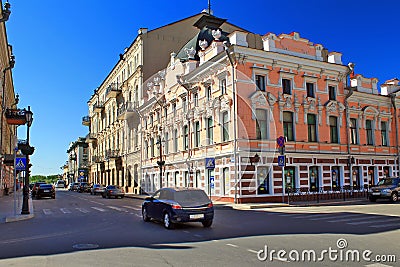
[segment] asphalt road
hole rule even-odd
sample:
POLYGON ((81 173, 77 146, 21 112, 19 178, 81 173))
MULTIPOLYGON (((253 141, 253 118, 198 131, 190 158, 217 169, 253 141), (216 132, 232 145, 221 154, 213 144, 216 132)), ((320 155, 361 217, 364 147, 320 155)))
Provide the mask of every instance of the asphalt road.
POLYGON ((366 202, 362 205, 318 207, 288 207, 253 210, 236 210, 228 207, 216 206, 214 225, 209 229, 203 228, 201 223, 191 223, 177 226, 175 230, 165 230, 161 223, 154 222, 144 223, 141 218, 141 200, 128 198, 120 199, 104 199, 100 196, 93 196, 89 194, 64 191, 58 191, 56 199, 47 199, 33 200, 35 219, 0 225, 0 266, 179 266, 285 266, 289 264, 293 266, 400 266, 398 247, 400 240, 400 203, 392 204, 384 202, 373 204, 366 202), (378 264, 375 260, 377 255, 393 261, 392 255, 396 257, 397 262, 382 262, 378 264), (361 253, 371 251, 364 259, 361 253), (359 261, 353 260, 357 253, 360 257, 359 261))

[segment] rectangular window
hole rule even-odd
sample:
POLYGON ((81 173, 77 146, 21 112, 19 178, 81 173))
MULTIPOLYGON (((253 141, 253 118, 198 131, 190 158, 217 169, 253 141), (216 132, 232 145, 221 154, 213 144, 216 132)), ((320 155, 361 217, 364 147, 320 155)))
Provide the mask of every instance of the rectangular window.
POLYGON ((173 103, 172 106, 172 112, 174 117, 176 117, 176 103, 173 103))
POLYGON ((366 131, 367 145, 373 145, 373 134, 372 121, 370 120, 366 120, 366 131))
POLYGON ((228 113, 226 110, 222 115, 222 141, 224 142, 229 140, 229 122, 228 113))
POLYGON ((179 171, 176 171, 174 174, 174 186, 177 187, 178 185, 178 181, 179 171))
POLYGON ((309 168, 309 181, 310 191, 319 191, 319 178, 318 167, 316 166, 314 166, 309 168))
POLYGON ((213 144, 213 118, 211 117, 207 119, 207 132, 208 144, 213 144))
POLYGON ((224 167, 222 170, 222 179, 223 179, 222 183, 223 195, 229 195, 230 191, 230 182, 229 169, 228 167, 224 167))
POLYGON ((164 111, 164 118, 167 119, 168 115, 167 117, 168 113, 168 110, 165 106, 164 111))
POLYGON ((333 86, 328 86, 329 100, 333 100, 336 101, 336 88, 333 86))
POLYGON ((195 123, 195 138, 194 142, 195 147, 199 147, 200 145, 200 122, 198 121, 196 122, 195 123))
POLYGON ((311 142, 317 142, 316 124, 316 115, 314 114, 307 114, 308 133, 308 141, 311 142))
POLYGON ((206 90, 206 94, 207 100, 210 100, 212 95, 212 90, 211 86, 212 85, 208 86, 206 90))
POLYGON ((283 94, 286 94, 291 95, 291 80, 287 79, 282 79, 283 94))
POLYGON ((338 136, 338 128, 337 117, 331 116, 329 117, 330 131, 330 139, 331 143, 339 143, 338 136))
POLYGON ((227 94, 226 81, 226 79, 222 79, 219 81, 220 91, 222 95, 224 94, 227 94))
POLYGON ((186 98, 182 98, 182 108, 184 113, 188 112, 187 111, 187 103, 186 98))
POLYGON ((265 76, 261 75, 255 75, 256 87, 257 85, 257 90, 265 91, 266 90, 265 81, 265 76))
POLYGON ((195 180, 195 186, 196 188, 200 188, 201 186, 201 174, 200 170, 197 170, 195 176, 196 177, 195 180))
POLYGON ((381 121, 381 142, 382 146, 388 146, 387 128, 387 123, 385 121, 381 121))
POLYGON ((306 83, 307 97, 315 98, 314 88, 314 84, 312 83, 306 83))
POLYGON ((188 126, 184 126, 183 130, 184 132, 183 149, 186 150, 188 149, 188 144, 189 140, 188 139, 189 135, 188 130, 188 126))
POLYGON ((285 183, 285 187, 287 190, 294 189, 296 188, 295 173, 295 167, 285 167, 284 173, 285 171, 284 177, 285 177, 284 181, 285 183))
POLYGON ((333 168, 332 166, 331 172, 332 182, 332 186, 333 190, 339 190, 341 186, 340 179, 340 167, 334 166, 333 168))
POLYGON ((176 128, 174 131, 174 135, 173 139, 174 137, 173 143, 174 141, 174 152, 177 152, 178 150, 178 131, 176 128))
POLYGON ((194 102, 194 106, 197 107, 198 105, 198 100, 199 96, 198 98, 198 93, 194 93, 193 98, 194 102))
POLYGON ((283 114, 283 125, 284 135, 287 139, 289 141, 294 141, 294 137, 293 118, 293 113, 291 112, 284 111, 283 114))
POLYGON ((151 157, 154 157, 155 154, 154 153, 155 149, 154 151, 154 141, 153 137, 150 141, 151 155, 151 157))
POLYGON ((258 195, 265 194, 269 194, 270 192, 270 179, 269 175, 270 173, 268 168, 266 167, 258 167, 257 170, 257 193, 258 195))
POLYGON ((351 141, 350 139, 351 144, 358 144, 357 129, 357 119, 353 118, 350 118, 350 137, 351 141))
POLYGON ((169 153, 169 135, 166 131, 165 136, 165 144, 164 153, 167 154, 169 153))
POLYGON ((267 114, 267 110, 261 109, 256 109, 256 138, 259 140, 264 140, 268 138, 267 133, 268 133, 267 114))

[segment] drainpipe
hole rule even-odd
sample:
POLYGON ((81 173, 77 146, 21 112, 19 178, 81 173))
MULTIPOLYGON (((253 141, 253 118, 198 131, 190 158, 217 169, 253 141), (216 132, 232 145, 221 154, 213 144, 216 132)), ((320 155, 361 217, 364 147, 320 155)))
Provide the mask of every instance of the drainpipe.
POLYGON ((224 41, 224 47, 232 69, 232 80, 233 102, 233 120, 234 142, 234 164, 235 174, 234 172, 235 180, 235 187, 234 192, 235 190, 234 203, 237 204, 238 202, 238 179, 237 152, 237 110, 237 96, 235 82, 235 69, 233 60, 231 55, 229 49, 231 45, 228 41, 224 41))
MULTIPOLYGON (((347 143, 348 163, 349 167, 349 171, 350 185, 352 185, 352 163, 351 156, 350 137, 350 132, 349 134, 350 127, 349 122, 350 124, 350 116, 348 98, 351 97, 354 91, 352 87, 348 85, 348 77, 354 70, 355 63, 349 63, 348 66, 348 70, 346 74, 346 88, 349 90, 344 100, 345 104, 346 112, 346 123, 347 143)), ((343 178, 343 182, 342 187, 344 184, 344 180, 343 178)))
POLYGON ((396 93, 390 93, 391 103, 394 109, 394 114, 396 133, 396 142, 397 160, 397 176, 399 175, 400 167, 400 159, 399 142, 398 125, 397 113, 397 109, 395 101, 396 97, 396 93))

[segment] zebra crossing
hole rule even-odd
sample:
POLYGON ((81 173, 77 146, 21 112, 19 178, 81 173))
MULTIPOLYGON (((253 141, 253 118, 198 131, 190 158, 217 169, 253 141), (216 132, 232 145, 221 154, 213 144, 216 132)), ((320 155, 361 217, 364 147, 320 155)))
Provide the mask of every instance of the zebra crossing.
POLYGON ((90 206, 92 207, 79 208, 81 207, 67 208, 62 208, 42 209, 41 211, 44 215, 49 216, 47 215, 64 214, 70 214, 75 213, 86 214, 94 212, 110 212, 114 211, 128 213, 133 214, 136 212, 141 211, 141 208, 139 207, 124 206, 120 207, 114 206, 103 206, 99 207, 95 206, 90 206))
POLYGON ((377 229, 380 228, 386 228, 395 227, 400 228, 400 216, 391 216, 371 214, 357 213, 342 212, 322 213, 311 213, 281 213, 277 216, 294 219, 299 219, 313 221, 321 221, 329 223, 343 223, 348 225, 357 226, 359 225, 377 229))

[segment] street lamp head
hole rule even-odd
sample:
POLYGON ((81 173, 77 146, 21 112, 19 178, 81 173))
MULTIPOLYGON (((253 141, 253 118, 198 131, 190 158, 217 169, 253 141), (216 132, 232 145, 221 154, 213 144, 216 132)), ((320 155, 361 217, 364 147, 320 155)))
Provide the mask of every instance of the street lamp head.
POLYGON ((26 121, 29 128, 32 124, 33 120, 33 114, 30 110, 26 110, 28 111, 25 111, 26 121))

